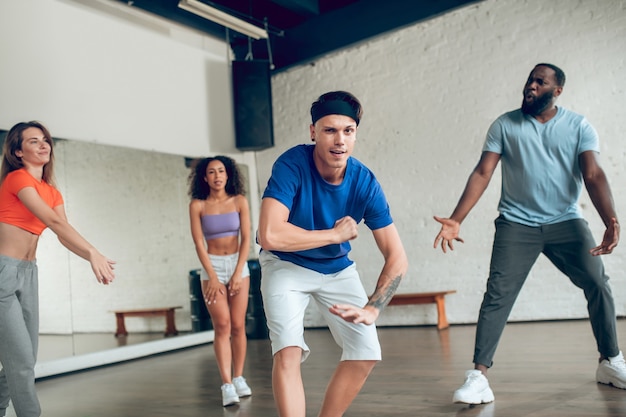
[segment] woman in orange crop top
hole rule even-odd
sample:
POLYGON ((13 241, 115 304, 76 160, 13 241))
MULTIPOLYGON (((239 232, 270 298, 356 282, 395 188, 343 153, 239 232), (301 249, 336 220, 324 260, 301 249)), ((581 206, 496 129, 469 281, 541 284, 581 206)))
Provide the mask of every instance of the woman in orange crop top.
POLYGON ((189 178, 189 194, 192 199, 189 206, 191 232, 198 257, 202 266, 202 289, 206 305, 212 320, 214 331, 214 350, 222 382, 221 386, 223 406, 239 403, 239 398, 251 395, 251 390, 242 374, 245 360, 247 345, 245 322, 250 282, 247 261, 249 253, 251 227, 248 202, 244 194, 243 180, 235 161, 225 155, 200 160, 191 171, 189 178))
POLYGON ((60 242, 71 251, 89 261, 98 282, 108 284, 114 280, 113 262, 101 254, 68 223, 61 194, 54 186, 53 172, 54 164, 53 143, 49 132, 40 122, 17 123, 7 134, 4 143, 0 176, 0 361, 2 365, 0 372, 0 415, 4 415, 10 399, 18 417, 35 417, 41 414, 40 405, 36 394, 34 369, 37 355, 39 319, 38 304, 38 283, 36 253, 39 236, 45 228, 49 228, 57 235, 60 242))

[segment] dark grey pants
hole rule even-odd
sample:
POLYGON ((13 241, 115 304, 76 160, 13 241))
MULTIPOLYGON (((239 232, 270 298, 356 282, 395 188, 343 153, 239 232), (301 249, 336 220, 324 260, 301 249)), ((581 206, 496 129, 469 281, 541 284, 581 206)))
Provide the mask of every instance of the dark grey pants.
POLYGON ((40 405, 36 394, 34 370, 38 345, 39 316, 38 297, 38 280, 37 267, 34 261, 23 261, 0 255, 0 362, 2 366, 0 373, 0 416, 4 416, 10 399, 18 417, 35 417, 40 416, 40 405))
POLYGON ((579 219, 537 227, 531 227, 508 221, 500 217, 495 220, 496 229, 490 267, 490 271, 477 325, 474 356, 474 363, 491 367, 496 349, 514 303, 533 265, 541 252, 578 287, 582 289, 587 300, 587 306, 592 329, 596 340, 599 353, 604 356, 616 356, 619 352, 616 333, 616 321, 614 303, 608 280, 601 257, 589 255, 589 250, 596 246, 586 221, 579 219))

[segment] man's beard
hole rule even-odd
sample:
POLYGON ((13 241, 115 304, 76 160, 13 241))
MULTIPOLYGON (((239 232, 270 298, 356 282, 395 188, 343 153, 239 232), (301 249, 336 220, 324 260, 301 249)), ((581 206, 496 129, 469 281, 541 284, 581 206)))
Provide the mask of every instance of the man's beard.
POLYGON ((549 91, 540 96, 536 97, 532 102, 528 103, 524 98, 522 103, 521 110, 523 113, 532 116, 536 116, 540 114, 548 108, 554 96, 554 91, 549 91))

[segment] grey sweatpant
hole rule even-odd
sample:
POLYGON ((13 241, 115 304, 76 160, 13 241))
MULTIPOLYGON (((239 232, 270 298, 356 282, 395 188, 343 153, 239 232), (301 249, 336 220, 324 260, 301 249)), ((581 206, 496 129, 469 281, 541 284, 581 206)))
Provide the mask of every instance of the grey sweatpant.
POLYGON ((39 401, 36 392, 34 370, 38 346, 39 316, 38 293, 38 273, 35 261, 24 261, 0 255, 0 362, 2 366, 0 373, 0 416, 4 416, 10 399, 18 417, 38 417, 41 413, 39 401))
POLYGON ((582 219, 569 220, 560 223, 535 227, 531 227, 512 222, 499 217, 495 222, 496 228, 489 275, 477 325, 474 358, 474 363, 491 367, 494 354, 514 303, 533 265, 542 252, 545 256, 578 287, 582 289, 587 300, 587 307, 593 333, 597 342, 597 349, 602 356, 611 357, 619 354, 616 332, 616 321, 614 303, 607 276, 600 256, 592 256, 588 251, 596 246, 586 221, 582 219))

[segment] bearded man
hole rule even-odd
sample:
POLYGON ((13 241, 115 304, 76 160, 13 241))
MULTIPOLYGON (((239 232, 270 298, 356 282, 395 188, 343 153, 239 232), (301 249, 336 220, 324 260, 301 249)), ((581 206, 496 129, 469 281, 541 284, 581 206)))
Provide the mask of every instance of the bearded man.
POLYGON ((584 117, 555 104, 565 85, 565 73, 555 65, 543 63, 535 66, 524 85, 522 108, 503 114, 493 123, 488 131, 481 158, 471 174, 457 206, 449 218, 434 217, 442 225, 434 243, 435 248, 440 245, 443 251, 454 250, 453 241, 464 242, 459 236, 460 225, 486 189, 498 164, 502 160, 502 188, 488 280, 478 318, 473 361, 474 369, 467 371, 465 383, 454 393, 453 402, 475 404, 493 402, 494 396, 486 376, 513 305, 536 259, 542 253, 578 287, 582 289, 587 300, 589 317, 600 357, 596 375, 598 382, 626 389, 626 364, 617 342, 614 300, 600 255, 612 253, 619 240, 619 225, 608 181, 598 162, 599 142, 597 132, 584 117), (596 245, 578 204, 583 184, 606 228, 601 244, 596 245))

